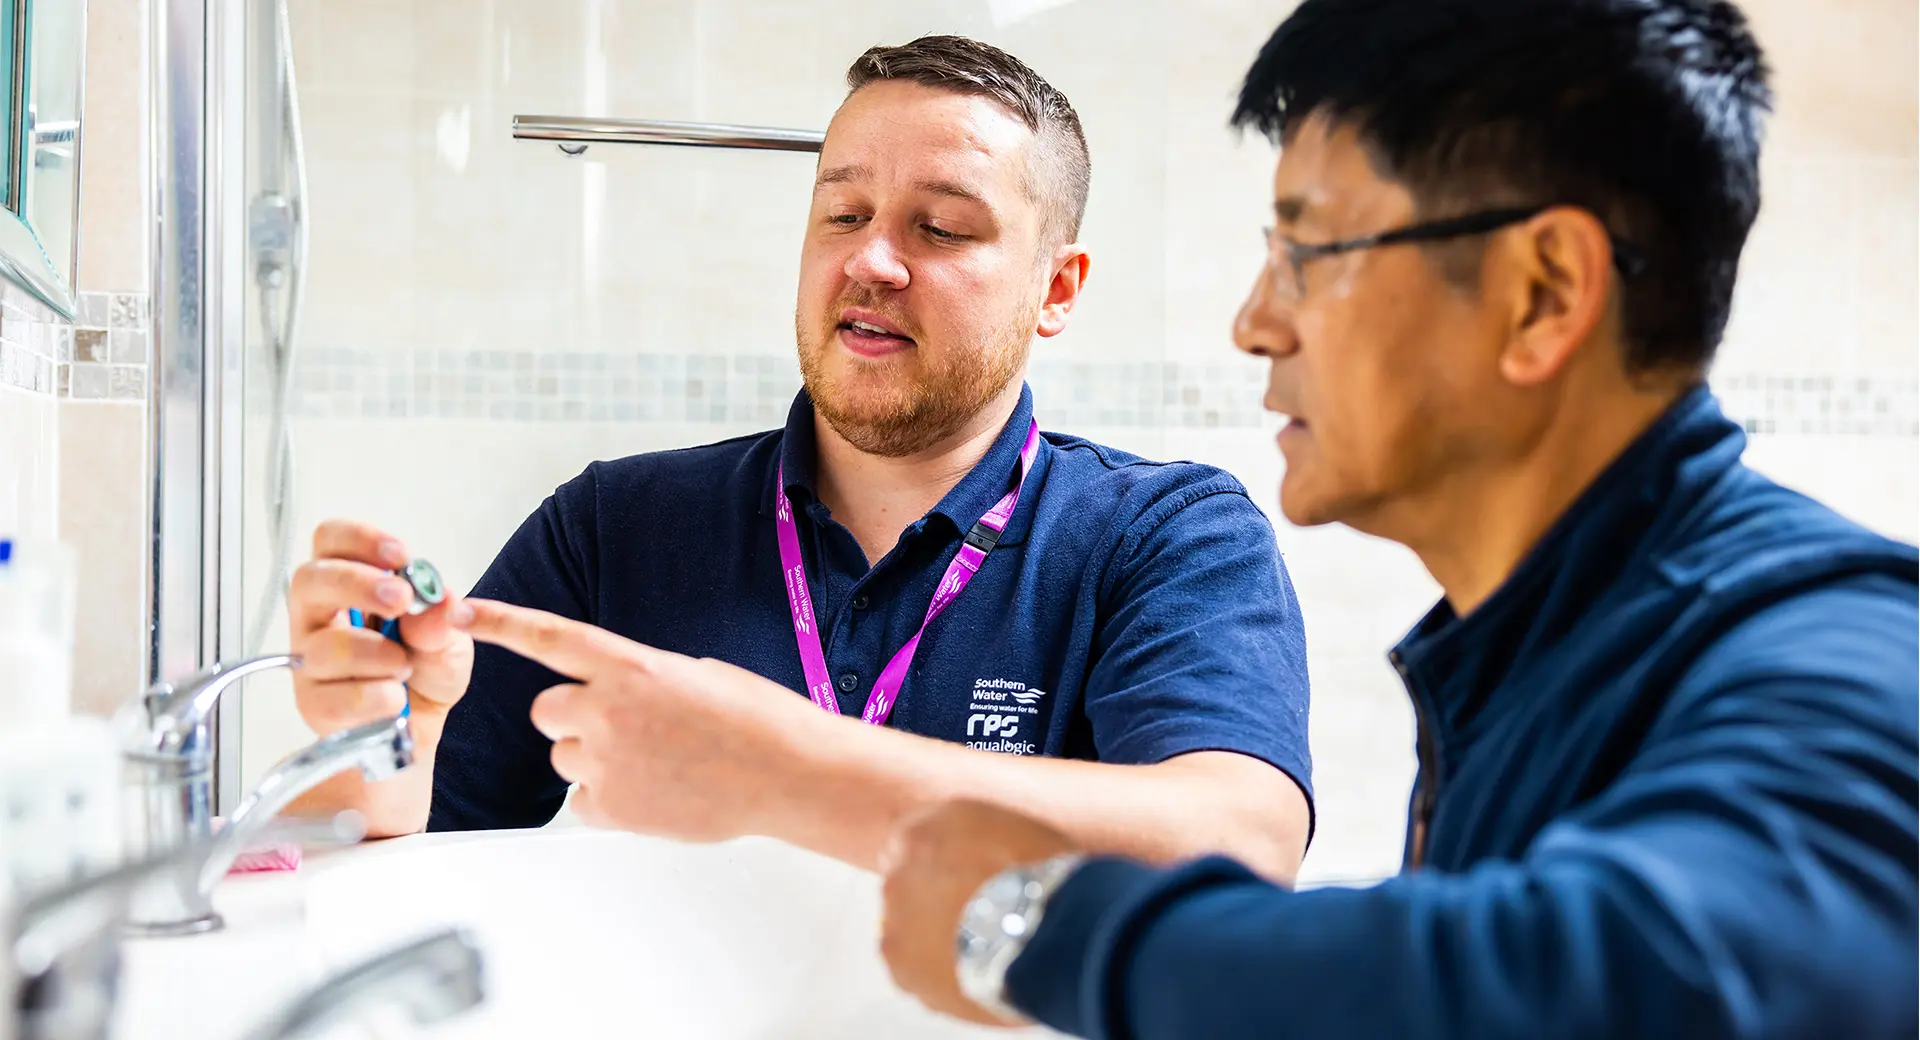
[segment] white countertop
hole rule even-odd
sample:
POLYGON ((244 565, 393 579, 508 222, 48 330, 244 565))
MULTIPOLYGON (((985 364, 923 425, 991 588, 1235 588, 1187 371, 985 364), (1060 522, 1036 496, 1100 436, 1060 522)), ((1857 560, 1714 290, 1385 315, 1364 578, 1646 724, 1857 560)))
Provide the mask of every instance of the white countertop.
POLYGON ((151 1040, 239 1038, 304 989, 361 959, 450 924, 466 927, 486 959, 487 1001, 474 1011, 430 1029, 380 1036, 585 1038, 592 1037, 802 1038, 815 1037, 953 1038, 1052 1035, 981 1030, 934 1016, 893 987, 877 954, 879 883, 875 876, 771 840, 747 839, 714 846, 690 846, 618 833, 558 828, 534 831, 420 835, 309 855, 297 872, 229 877, 215 897, 228 926, 204 937, 128 941, 116 1037, 151 1040))

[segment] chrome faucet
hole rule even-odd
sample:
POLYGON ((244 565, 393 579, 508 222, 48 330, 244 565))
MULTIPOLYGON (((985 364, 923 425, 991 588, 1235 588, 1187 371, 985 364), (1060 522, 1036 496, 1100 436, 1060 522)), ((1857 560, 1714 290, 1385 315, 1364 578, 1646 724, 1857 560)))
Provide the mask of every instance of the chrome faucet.
MULTIPOLYGON (((80 879, 22 894, 9 911, 0 914, 0 1040, 104 1040, 112 1032, 121 974, 121 940, 134 902, 144 887, 164 882, 210 855, 209 840, 187 844, 80 879)), ((271 832, 275 838, 340 844, 359 840, 365 829, 357 813, 345 812, 327 820, 274 822, 271 832)))
POLYGON ((22 896, 0 932, 0 1040, 100 1040, 109 1034, 120 974, 119 937, 133 895, 142 886, 204 850, 188 844, 159 856, 22 896))
POLYGON ((259 839, 270 821, 296 797, 345 769, 358 767, 369 780, 385 779, 412 763, 414 746, 405 716, 378 721, 326 736, 278 763, 229 816, 215 837, 212 812, 213 762, 209 723, 220 696, 241 678, 277 667, 298 668, 298 656, 270 655, 230 665, 217 665, 176 684, 158 683, 122 713, 124 780, 131 856, 154 855, 185 844, 203 844, 205 854, 182 862, 168 882, 145 887, 134 896, 130 926, 136 933, 155 936, 192 934, 217 929, 223 923, 212 907, 211 892, 249 842, 259 839))
POLYGON ((344 971, 311 990, 250 1035, 255 1040, 290 1040, 321 1035, 380 1006, 396 1005, 404 1009, 415 1024, 426 1027, 476 1006, 484 999, 483 960, 478 949, 466 932, 451 928, 374 957, 344 971))

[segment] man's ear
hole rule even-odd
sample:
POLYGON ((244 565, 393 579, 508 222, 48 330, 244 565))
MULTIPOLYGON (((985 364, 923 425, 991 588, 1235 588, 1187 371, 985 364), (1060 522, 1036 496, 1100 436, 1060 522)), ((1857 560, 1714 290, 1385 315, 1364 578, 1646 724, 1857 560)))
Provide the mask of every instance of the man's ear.
POLYGON ((1065 330, 1069 316, 1084 287, 1090 268, 1090 256, 1084 248, 1076 244, 1060 246, 1055 252, 1050 266, 1053 272, 1043 304, 1038 316, 1036 331, 1041 337, 1052 337, 1065 330))
POLYGON ((1496 282, 1511 298, 1512 326, 1499 362, 1502 376, 1519 387, 1537 385, 1556 376, 1605 319, 1615 283, 1611 241, 1605 226, 1589 211, 1558 205, 1497 237, 1488 256, 1505 270, 1496 282))

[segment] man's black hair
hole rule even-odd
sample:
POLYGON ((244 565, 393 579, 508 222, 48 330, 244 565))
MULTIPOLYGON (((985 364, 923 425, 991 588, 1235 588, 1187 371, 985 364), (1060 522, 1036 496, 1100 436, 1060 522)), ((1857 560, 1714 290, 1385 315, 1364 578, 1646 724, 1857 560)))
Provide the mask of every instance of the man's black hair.
POLYGON ((1768 67, 1740 9, 1725 0, 1305 0, 1268 40, 1247 75, 1232 121, 1282 144, 1311 115, 1354 128, 1382 174, 1409 187, 1425 216, 1444 217, 1491 205, 1568 204, 1588 209, 1645 260, 1635 277, 1619 283, 1628 370, 1705 367, 1724 334, 1741 251, 1760 203, 1758 160, 1763 116, 1771 108, 1768 67))

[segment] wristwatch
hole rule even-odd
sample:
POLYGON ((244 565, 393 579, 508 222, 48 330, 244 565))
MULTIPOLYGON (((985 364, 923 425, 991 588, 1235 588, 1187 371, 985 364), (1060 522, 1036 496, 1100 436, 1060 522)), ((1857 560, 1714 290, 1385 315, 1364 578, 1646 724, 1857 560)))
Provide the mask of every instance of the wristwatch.
POLYGON ((1038 863, 1013 867, 991 878, 978 889, 963 910, 957 935, 957 974, 961 991, 972 1001, 1011 1022, 1027 1022, 1030 1018, 1010 1005, 1005 994, 1006 973, 1039 926, 1047 899, 1086 858, 1080 854, 1067 854, 1038 863))

